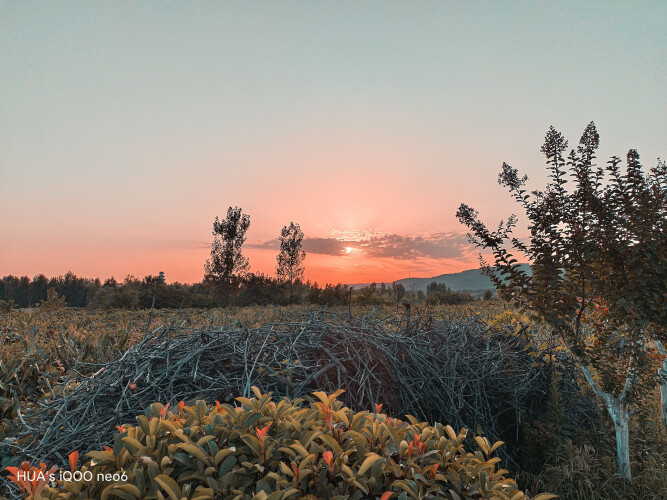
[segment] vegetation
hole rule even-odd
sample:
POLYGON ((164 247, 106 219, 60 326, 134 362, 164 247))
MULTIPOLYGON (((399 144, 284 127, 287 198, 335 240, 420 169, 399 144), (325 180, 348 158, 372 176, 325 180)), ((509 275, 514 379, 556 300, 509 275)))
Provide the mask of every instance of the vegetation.
POLYGON ((277 263, 276 274, 279 282, 292 284, 303 281, 304 273, 305 269, 302 265, 306 255, 302 248, 302 243, 304 235, 300 228, 299 224, 295 224, 290 221, 290 225, 283 227, 279 238, 280 244, 280 251, 277 257, 277 263))
MULTIPOLYGON (((34 278, 7 276, 0 280, 0 310, 7 311, 12 309, 38 307, 46 299, 49 289, 64 299, 66 306, 85 308, 92 310, 170 308, 212 308, 227 305, 239 306, 304 304, 336 306, 393 305, 407 301, 413 304, 421 304, 427 299, 423 293, 406 292, 402 284, 394 284, 390 287, 374 284, 353 290, 341 284, 320 286, 316 283, 297 281, 291 285, 260 273, 247 273, 236 290, 228 290, 206 282, 189 285, 178 283, 166 283, 155 276, 149 275, 140 280, 132 276, 127 277, 121 283, 109 278, 105 282, 77 277, 71 272, 64 277, 47 278, 40 274, 34 278)), ((467 293, 448 292, 445 300, 439 300, 431 303, 449 304, 464 303, 475 300, 467 293)))
POLYGON ((546 157, 551 181, 544 191, 536 191, 529 195, 524 186, 528 177, 520 177, 516 169, 504 163, 499 179, 525 211, 529 221, 530 241, 526 243, 510 234, 518 221, 513 215, 495 231, 490 231, 479 219, 476 211, 462 203, 456 215, 472 232, 471 237, 477 245, 493 252, 495 269, 484 267, 503 296, 549 326, 553 335, 576 360, 587 383, 604 404, 615 426, 618 473, 631 480, 629 430, 630 416, 642 406, 642 396, 655 387, 661 360, 654 353, 654 340, 664 342, 667 337, 667 167, 661 162, 645 175, 635 149, 628 153, 625 174, 619 169, 620 159, 613 156, 606 169, 595 166, 594 159, 600 140, 592 121, 586 128, 576 149, 571 150, 566 161, 563 155, 569 144, 553 127, 548 131, 542 150, 546 157), (531 261, 532 275, 520 268, 513 251, 531 261), (568 173, 573 185, 571 191, 566 189, 568 173))
MULTIPOLYGON (((247 379, 243 377, 244 358, 234 353, 234 346, 248 351, 249 367, 257 359, 251 383, 284 396, 288 377, 295 385, 314 373, 309 366, 327 351, 347 368, 339 384, 337 368, 319 373, 302 394, 327 386, 328 392, 344 386, 349 391, 342 395, 350 408, 367 408, 382 400, 385 413, 397 419, 412 413, 421 421, 450 423, 454 428, 466 427, 492 442, 499 439, 507 443, 498 449, 504 465, 528 495, 548 491, 569 498, 663 498, 667 490, 666 432, 654 423, 660 416, 658 390, 650 391, 646 398, 646 414, 638 413, 630 426, 633 486, 616 481, 609 466, 615 444, 604 433, 614 426, 605 413, 599 411, 570 355, 552 341, 546 326, 531 322, 528 317, 508 310, 502 301, 492 300, 472 305, 424 306, 415 309, 408 334, 405 315, 394 306, 377 306, 378 320, 363 315, 370 310, 352 306, 352 329, 334 342, 332 325, 318 330, 318 322, 311 322, 312 332, 301 335, 309 341, 297 345, 304 365, 295 364, 296 354, 281 357, 280 344, 286 350, 293 342, 263 344, 262 330, 275 323, 292 324, 295 337, 308 306, 229 308, 224 309, 139 312, 117 311, 88 311, 69 308, 31 313, 13 311, 0 316, 3 343, 0 347, 5 404, 0 451, 3 466, 19 466, 28 455, 17 450, 32 438, 29 429, 38 429, 68 401, 60 412, 64 425, 74 428, 94 422, 76 407, 91 386, 89 378, 101 365, 118 374, 134 370, 134 348, 138 364, 153 359, 147 371, 157 375, 161 361, 138 345, 145 337, 158 338, 170 328, 172 360, 184 359, 178 393, 168 396, 169 385, 137 381, 130 405, 123 405, 123 417, 114 417, 110 410, 101 410, 95 414, 108 421, 78 435, 101 444, 78 444, 72 439, 66 440, 60 454, 65 457, 75 449, 82 454, 113 444, 115 425, 129 425, 139 410, 157 401, 195 405, 196 398, 235 405, 227 393, 243 395, 247 379), (188 353, 203 353, 230 375, 215 378, 233 388, 206 394, 191 377, 197 354, 188 365, 188 353), (399 345, 414 345, 396 367, 381 362, 376 350, 378 334, 386 335, 387 348, 400 339, 399 345), (347 379, 361 373, 344 356, 351 356, 370 370, 363 390, 347 379), (230 336, 228 342, 216 349, 211 335, 230 336), (460 373, 459 378, 445 378, 436 382, 431 374, 460 373), (251 344, 235 339, 247 329, 251 332, 251 344), (356 342, 365 327, 369 350, 356 342), (528 382, 530 396, 517 396, 515 391, 528 382), (469 326, 449 327, 434 338, 441 325, 462 323, 469 326), (382 334, 372 326, 379 322, 392 330, 382 334), (488 400, 472 404, 471 394, 488 400), (405 332, 392 342, 397 327, 405 332), (387 376, 402 378, 389 383, 387 376), (476 386, 470 375, 478 373, 476 386), (397 396, 406 401, 397 407, 397 396), (581 493, 572 494, 574 483, 581 493), (517 341, 524 347, 508 347, 517 341), (492 337, 481 335, 486 329, 492 337)), ((101 400, 115 407, 121 393, 106 393, 101 400)), ((55 458, 40 460, 68 471, 67 462, 55 458)), ((208 361, 198 361, 201 382, 206 382, 208 361)))
POLYGON ((237 207, 228 207, 227 218, 222 221, 216 216, 213 226, 213 232, 214 240, 212 244, 211 257, 206 263, 204 280, 226 290, 232 290, 238 285, 249 270, 249 263, 248 258, 242 255, 242 246, 245 241, 245 234, 250 225, 250 217, 246 214, 242 214, 242 210, 237 207))
MULTIPOLYGON (((273 402, 270 394, 263 394, 253 386, 254 398, 236 397, 239 406, 218 403, 209 407, 202 399, 191 407, 180 401, 177 410, 155 403, 137 418, 138 425, 120 425, 113 446, 86 454, 91 460, 77 467, 78 453, 70 456, 70 468, 91 479, 63 481, 53 487, 37 484, 43 498, 63 498, 120 496, 126 498, 166 497, 175 498, 286 499, 312 495, 318 498, 380 498, 384 500, 409 496, 413 498, 478 498, 491 495, 499 499, 528 499, 491 455, 502 443, 491 444, 485 437, 474 438, 478 448, 474 453, 465 450, 466 428, 456 433, 452 427, 439 424, 429 426, 412 417, 408 423, 381 413, 382 405, 377 403, 373 411, 353 412, 336 399, 342 390, 332 393, 316 392, 317 401, 304 406, 303 400, 273 402), (114 475, 124 479, 112 481, 114 475)), ((555 495, 537 495, 536 500, 548 500, 555 495)))
POLYGON ((447 284, 433 282, 427 286, 426 299, 427 303, 432 305, 445 304, 461 304, 474 301, 473 297, 469 294, 463 293, 458 293, 454 292, 445 285, 447 284))

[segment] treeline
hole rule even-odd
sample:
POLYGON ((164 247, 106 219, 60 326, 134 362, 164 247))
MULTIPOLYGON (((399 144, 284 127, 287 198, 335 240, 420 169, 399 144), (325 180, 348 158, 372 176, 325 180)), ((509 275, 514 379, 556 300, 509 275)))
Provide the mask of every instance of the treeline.
POLYGON ((32 277, 5 276, 0 281, 0 305, 3 309, 35 307, 47 299, 47 291, 51 289, 64 299, 67 306, 96 309, 146 309, 153 305, 157 308, 176 308, 180 307, 205 308, 230 306, 307 304, 335 306, 362 305, 392 305, 404 302, 438 304, 459 304, 475 300, 471 294, 453 292, 443 284, 432 283, 428 288, 427 293, 406 291, 402 284, 395 283, 391 286, 373 284, 356 290, 341 284, 320 286, 316 283, 297 281, 293 283, 282 281, 260 273, 248 273, 238 286, 231 290, 206 281, 193 284, 165 283, 163 277, 149 275, 141 279, 129 275, 122 282, 111 278, 106 280, 83 278, 69 272, 64 276, 48 278, 42 274, 32 277))

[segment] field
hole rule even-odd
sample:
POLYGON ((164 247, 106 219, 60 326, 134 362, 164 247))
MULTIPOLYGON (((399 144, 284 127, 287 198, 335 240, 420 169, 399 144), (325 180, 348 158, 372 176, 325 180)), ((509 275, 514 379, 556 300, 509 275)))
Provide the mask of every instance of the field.
MULTIPOLYGON (((302 398, 319 391, 347 390, 339 398, 354 411, 373 410, 375 404, 382 404, 384 413, 398 419, 412 414, 421 422, 441 422, 505 444, 496 451, 503 464, 527 494, 549 491, 564 498, 664 498, 667 494, 667 437, 659 415, 659 393, 649 394, 630 431, 634 482, 631 487, 615 477, 613 427, 605 411, 595 401, 571 359, 545 336, 543 326, 532 324, 494 299, 461 306, 442 306, 413 310, 410 318, 397 307, 320 309, 305 306, 232 308, 211 310, 99 311, 59 307, 4 313, 0 317, 2 348, 0 355, 0 431, 2 467, 17 465, 24 460, 65 466, 68 454, 76 450, 83 461, 85 453, 113 444, 117 426, 133 425, 137 416, 151 410, 151 403, 195 405, 198 399, 232 405, 237 396, 251 396, 251 385, 279 397, 302 398)), ((16 495, 19 491, 3 477, 8 494, 16 495)))

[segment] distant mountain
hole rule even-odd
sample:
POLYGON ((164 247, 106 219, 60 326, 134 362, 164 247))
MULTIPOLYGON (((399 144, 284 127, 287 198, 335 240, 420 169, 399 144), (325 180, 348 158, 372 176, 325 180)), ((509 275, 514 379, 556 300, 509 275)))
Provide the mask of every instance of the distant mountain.
MULTIPOLYGON (((406 291, 421 291, 425 292, 428 285, 433 282, 440 283, 445 283, 448 287, 454 291, 458 291, 479 292, 488 289, 496 289, 489 277, 483 275, 479 269, 473 269, 464 271, 458 273, 444 274, 430 278, 407 278, 396 281, 405 287, 406 291)), ((530 266, 527 264, 521 264, 521 268, 530 274, 530 266)))

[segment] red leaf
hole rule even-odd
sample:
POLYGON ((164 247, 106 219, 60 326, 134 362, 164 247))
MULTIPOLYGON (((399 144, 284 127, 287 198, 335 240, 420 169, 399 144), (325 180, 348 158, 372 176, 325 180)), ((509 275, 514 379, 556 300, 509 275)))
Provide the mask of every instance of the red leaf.
POLYGON ((71 452, 68 457, 70 468, 73 473, 75 469, 78 462, 79 456, 79 452, 75 450, 75 451, 71 452))
POLYGON ((167 403, 160 412, 160 414, 161 418, 165 419, 167 415, 167 411, 170 405, 170 403, 167 403))
POLYGON ((266 434, 270 426, 269 424, 262 429, 256 429, 256 432, 261 445, 263 445, 266 434))
POLYGON ((333 453, 330 451, 326 451, 323 453, 323 457, 330 470, 333 471, 333 453))
POLYGON ((292 461, 291 463, 291 467, 294 474, 295 481, 295 485, 297 485, 299 484, 299 480, 300 470, 297 465, 297 464, 292 461))

